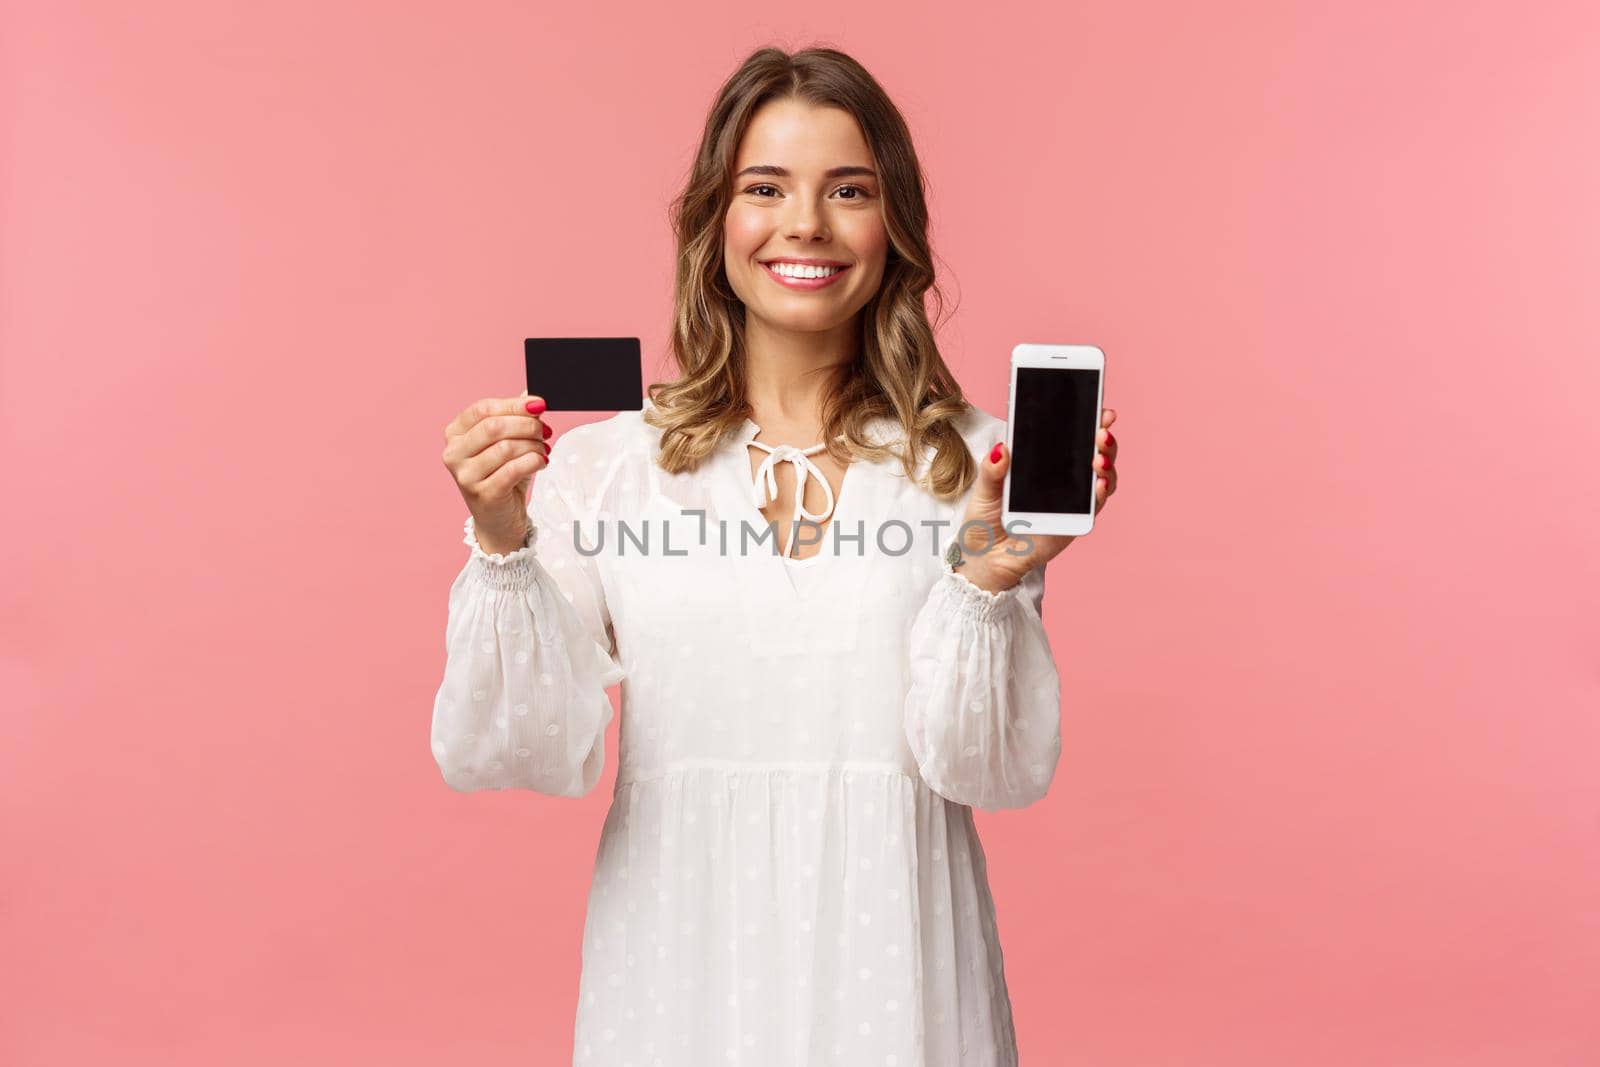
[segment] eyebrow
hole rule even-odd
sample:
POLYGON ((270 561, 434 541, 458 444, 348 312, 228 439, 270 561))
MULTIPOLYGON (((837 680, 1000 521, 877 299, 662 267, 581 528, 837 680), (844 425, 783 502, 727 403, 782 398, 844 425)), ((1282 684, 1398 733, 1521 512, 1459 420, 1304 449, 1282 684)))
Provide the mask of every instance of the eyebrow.
MULTIPOLYGON (((864 176, 877 178, 877 173, 870 168, 862 166, 841 166, 830 169, 823 174, 826 179, 849 176, 864 176)), ((754 165, 746 168, 735 175, 735 179, 750 175, 762 175, 782 177, 791 177, 790 172, 782 167, 774 165, 754 165)))

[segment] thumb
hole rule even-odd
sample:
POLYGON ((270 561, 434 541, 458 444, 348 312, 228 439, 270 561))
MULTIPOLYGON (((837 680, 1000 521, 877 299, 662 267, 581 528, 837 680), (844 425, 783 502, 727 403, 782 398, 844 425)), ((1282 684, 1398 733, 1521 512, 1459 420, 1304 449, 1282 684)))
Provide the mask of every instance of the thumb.
POLYGON ((998 509, 1003 499, 1004 478, 1009 467, 1010 455, 1003 442, 997 442, 985 456, 980 464, 979 483, 973 494, 973 504, 987 511, 998 509))

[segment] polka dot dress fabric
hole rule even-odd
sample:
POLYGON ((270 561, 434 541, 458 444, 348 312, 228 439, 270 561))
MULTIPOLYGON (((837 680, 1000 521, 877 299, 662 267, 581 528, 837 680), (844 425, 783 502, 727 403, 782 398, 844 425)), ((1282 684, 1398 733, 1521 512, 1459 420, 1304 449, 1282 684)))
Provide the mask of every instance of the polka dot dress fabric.
MULTIPOLYGON (((826 1064, 930 1067, 1016 1064, 1017 1052, 997 922, 972 809, 1020 808, 1045 796, 1060 756, 1060 681, 1040 617, 1045 578, 1037 568, 1018 587, 996 595, 976 587, 941 561, 969 498, 941 502, 911 481, 895 460, 850 462, 816 556, 785 559, 751 498, 750 440, 761 431, 747 419, 696 472, 669 475, 652 462, 660 434, 635 411, 566 431, 532 486, 525 546, 506 554, 485 554, 466 519, 467 562, 449 590, 446 670, 433 710, 431 746, 444 781, 459 791, 517 788, 571 798, 591 791, 605 768, 610 685, 622 687, 615 787, 596 855, 585 920, 573 1062, 584 1067, 826 1064)), ((969 406, 961 435, 978 461, 1004 433, 1004 421, 969 406)), ((879 442, 900 432, 883 419, 868 427, 879 442)))

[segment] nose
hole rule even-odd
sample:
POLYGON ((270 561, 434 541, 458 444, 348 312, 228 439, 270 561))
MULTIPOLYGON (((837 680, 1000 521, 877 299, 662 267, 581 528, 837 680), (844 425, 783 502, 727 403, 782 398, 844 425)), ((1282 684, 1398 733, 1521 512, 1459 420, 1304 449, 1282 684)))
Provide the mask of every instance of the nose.
POLYGON ((800 238, 826 237, 826 223, 822 212, 802 197, 796 197, 793 202, 795 205, 787 221, 787 229, 790 236, 800 238))

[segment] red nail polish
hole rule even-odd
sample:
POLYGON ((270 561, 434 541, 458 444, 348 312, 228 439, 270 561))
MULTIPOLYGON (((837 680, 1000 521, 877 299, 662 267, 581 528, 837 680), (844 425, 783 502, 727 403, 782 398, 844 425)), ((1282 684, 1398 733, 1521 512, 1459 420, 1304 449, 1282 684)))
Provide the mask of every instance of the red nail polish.
POLYGON ((992 463, 998 463, 1002 454, 1002 445, 997 443, 992 450, 989 458, 992 463))
POLYGON ((530 401, 526 405, 526 410, 531 414, 540 414, 545 410, 546 406, 545 402, 541 399, 535 399, 530 401))
POLYGON ((547 423, 543 427, 543 431, 542 436, 545 438, 549 438, 553 432, 552 428, 547 423))

